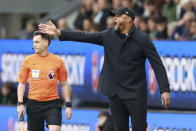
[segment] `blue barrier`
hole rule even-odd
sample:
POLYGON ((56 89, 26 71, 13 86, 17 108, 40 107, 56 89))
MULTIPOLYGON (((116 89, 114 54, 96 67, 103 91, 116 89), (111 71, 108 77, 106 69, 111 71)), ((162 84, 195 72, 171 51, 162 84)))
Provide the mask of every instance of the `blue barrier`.
MULTIPOLYGON (((156 112, 158 113, 152 112, 148 112, 147 116, 147 120, 149 128, 149 131, 195 131, 196 129, 195 123, 196 119, 196 114, 171 113, 166 113, 156 112)), ((97 110, 79 110, 74 109, 73 111, 73 115, 71 120, 65 120, 65 110, 62 111, 63 117, 62 121, 63 121, 62 127, 62 131, 95 131, 95 129, 98 118, 99 111, 97 110)), ((0 131, 16 131, 20 130, 20 123, 17 119, 17 114, 16 107, 10 107, 0 106, 0 131)), ((25 130, 27 127, 26 116, 25 114, 24 124, 25 130)))
MULTIPOLYGON (((49 48, 49 51, 60 56, 63 60, 68 70, 68 82, 72 87, 76 98, 81 102, 95 103, 97 102, 102 103, 106 103, 108 102, 107 98, 97 92, 97 87, 98 77, 100 73, 104 59, 103 55, 104 51, 102 47, 100 46, 85 43, 73 42, 69 41, 65 42, 61 42, 56 40, 53 40, 49 48)), ((191 104, 196 102, 196 50, 196 42, 186 42, 164 41, 155 41, 154 43, 159 53, 166 68, 169 79, 171 86, 171 108, 192 109, 196 109, 196 104, 191 104)), ((0 71, 1 78, 3 82, 9 81, 16 82, 17 77, 21 64, 27 54, 28 55, 34 53, 32 46, 33 44, 31 40, 0 40, 0 71)), ((147 61, 146 63, 146 69, 148 85, 148 105, 154 108, 155 107, 162 108, 161 104, 160 95, 154 74, 151 67, 147 61)))

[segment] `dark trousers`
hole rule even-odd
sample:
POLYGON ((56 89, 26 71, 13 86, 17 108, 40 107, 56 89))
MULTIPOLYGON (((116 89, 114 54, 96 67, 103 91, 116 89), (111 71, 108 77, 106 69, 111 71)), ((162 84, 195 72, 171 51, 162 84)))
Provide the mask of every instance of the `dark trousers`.
POLYGON ((147 98, 145 97, 140 98, 136 99, 131 99, 127 100, 121 99, 117 96, 114 96, 110 98, 110 102, 112 117, 114 125, 115 131, 129 131, 129 116, 131 117, 132 131, 146 131, 147 125, 146 119, 147 115, 147 98))

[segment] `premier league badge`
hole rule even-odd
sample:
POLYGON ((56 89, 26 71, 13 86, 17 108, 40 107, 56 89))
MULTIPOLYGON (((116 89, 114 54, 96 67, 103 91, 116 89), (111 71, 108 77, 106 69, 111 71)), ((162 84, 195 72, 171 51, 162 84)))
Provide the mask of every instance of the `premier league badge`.
POLYGON ((48 79, 51 80, 55 79, 54 78, 54 71, 50 71, 48 75, 48 79))
POLYGON ((37 70, 32 70, 32 75, 33 79, 37 79, 39 76, 39 72, 41 71, 37 70))

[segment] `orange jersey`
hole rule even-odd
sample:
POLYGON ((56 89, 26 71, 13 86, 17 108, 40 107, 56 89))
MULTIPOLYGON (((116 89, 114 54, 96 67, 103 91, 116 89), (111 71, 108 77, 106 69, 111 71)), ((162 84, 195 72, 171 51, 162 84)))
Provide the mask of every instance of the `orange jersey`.
POLYGON ((39 56, 38 54, 34 54, 27 57, 25 59, 23 62, 17 81, 21 83, 26 83, 29 78, 29 87, 28 98, 33 100, 40 101, 47 101, 57 99, 59 98, 58 91, 58 80, 61 82, 63 82, 67 80, 67 72, 64 65, 63 61, 57 56, 50 53, 46 56, 39 56))

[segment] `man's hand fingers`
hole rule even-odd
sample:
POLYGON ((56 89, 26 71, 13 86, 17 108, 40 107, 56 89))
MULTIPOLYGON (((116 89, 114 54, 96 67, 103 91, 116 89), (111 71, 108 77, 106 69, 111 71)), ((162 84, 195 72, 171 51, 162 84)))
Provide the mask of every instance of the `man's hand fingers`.
POLYGON ((170 103, 170 98, 168 97, 162 97, 162 99, 164 103, 165 108, 168 108, 170 103))
POLYGON ((39 26, 39 29, 42 30, 49 30, 49 27, 45 26, 39 26))
POLYGON ((43 33, 51 35, 53 35, 53 31, 52 33, 51 31, 44 28, 39 28, 39 30, 43 33))
POLYGON ((48 34, 48 31, 42 28, 40 28, 40 30, 43 34, 44 33, 48 34))
POLYGON ((161 97, 161 100, 163 106, 164 104, 164 97, 161 97))
POLYGON ((68 117, 69 113, 67 111, 66 113, 66 119, 68 119, 68 117))
POLYGON ((67 120, 71 118, 70 117, 69 112, 66 113, 66 118, 67 120))
POLYGON ((71 119, 72 115, 72 111, 70 110, 66 110, 66 117, 67 121, 69 119, 71 119))
POLYGON ((165 101, 165 106, 164 104, 165 108, 168 108, 168 104, 166 100, 165 101))
POLYGON ((168 108, 170 103, 170 99, 168 97, 165 101, 166 104, 165 105, 166 108, 168 108))
POLYGON ((168 92, 163 92, 161 99, 162 103, 162 106, 163 104, 165 108, 168 108, 170 103, 170 93, 168 92))
POLYGON ((22 114, 22 112, 19 112, 18 115, 18 119, 19 121, 22 114))
POLYGON ((51 22, 53 21, 49 21, 48 24, 51 26, 55 27, 55 25, 51 22))
POLYGON ((68 111, 66 111, 66 119, 68 119, 68 111))
POLYGON ((39 24, 39 28, 48 28, 49 26, 50 25, 43 24, 39 24))
POLYGON ((50 24, 39 24, 39 28, 49 29, 56 28, 54 24, 51 22, 48 23, 50 24))
POLYGON ((72 116, 72 112, 70 112, 69 118, 70 120, 72 116))
POLYGON ((72 118, 71 117, 71 112, 69 112, 68 115, 68 119, 72 118))

